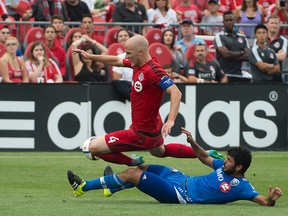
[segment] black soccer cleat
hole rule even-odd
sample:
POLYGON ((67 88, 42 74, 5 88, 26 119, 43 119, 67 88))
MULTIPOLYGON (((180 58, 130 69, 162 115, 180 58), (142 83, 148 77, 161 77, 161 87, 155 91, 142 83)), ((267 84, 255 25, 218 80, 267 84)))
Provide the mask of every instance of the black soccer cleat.
POLYGON ((113 175, 114 173, 114 172, 111 166, 109 166, 109 165, 105 167, 103 174, 104 176, 113 175))

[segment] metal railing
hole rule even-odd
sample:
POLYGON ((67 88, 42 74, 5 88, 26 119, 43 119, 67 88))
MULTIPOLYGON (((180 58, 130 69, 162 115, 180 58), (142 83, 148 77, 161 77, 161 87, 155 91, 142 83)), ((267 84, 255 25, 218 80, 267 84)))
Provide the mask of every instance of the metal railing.
MULTIPOLYGON (((94 27, 97 33, 101 36, 105 35, 109 29, 110 28, 114 26, 122 26, 129 29, 134 32, 141 32, 141 30, 144 26, 147 27, 159 27, 159 25, 158 24, 150 23, 139 23, 113 22, 94 22, 94 27)), ((0 21, 1 26, 2 25, 9 25, 14 35, 22 42, 25 35, 28 30, 29 29, 33 27, 44 27, 50 24, 50 22, 42 22, 20 21, 22 22, 16 21, 7 23, 7 22, 0 21)), ((195 23, 194 26, 200 28, 219 27, 223 27, 223 25, 221 24, 213 24, 195 23)), ((236 29, 242 27, 248 27, 252 29, 257 25, 255 24, 235 24, 236 28, 236 29)), ((65 22, 65 26, 66 25, 70 27, 78 27, 80 26, 80 22, 65 22)), ((171 27, 175 28, 176 32, 178 29, 178 38, 181 38, 180 24, 172 24, 171 27)), ((283 28, 287 28, 288 24, 282 24, 281 27, 283 28)))

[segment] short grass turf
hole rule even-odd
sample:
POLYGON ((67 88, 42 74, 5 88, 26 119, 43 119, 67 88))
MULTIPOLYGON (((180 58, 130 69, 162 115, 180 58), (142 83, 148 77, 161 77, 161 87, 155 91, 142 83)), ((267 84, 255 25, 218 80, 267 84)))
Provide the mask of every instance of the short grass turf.
MULTIPOLYGON (((134 215, 141 216, 147 215, 151 216, 186 215, 211 215, 215 216, 220 215, 251 215, 255 216, 259 215, 288 216, 288 152, 253 152, 253 159, 252 164, 246 174, 246 178, 250 181, 257 191, 266 196, 268 192, 269 185, 282 187, 283 195, 274 207, 264 207, 248 201, 239 201, 232 203, 220 205, 200 205, 160 204, 152 198, 142 193, 135 188, 123 191, 114 195, 109 198, 103 196, 103 190, 91 191, 81 197, 74 197, 70 186, 67 179, 66 171, 70 169, 84 179, 91 179, 102 176, 104 167, 109 164, 117 172, 124 170, 128 166, 111 164, 101 160, 95 161, 90 161, 83 156, 81 152, 0 152, 0 180, 1 184, 0 197, 0 215, 6 216, 7 215, 59 215, 63 216, 67 215, 103 215, 107 216, 122 215, 134 215)), ((143 155, 146 163, 166 165, 180 170, 189 175, 200 175, 208 173, 212 170, 203 165, 196 159, 155 158, 144 151, 137 153, 143 155)))

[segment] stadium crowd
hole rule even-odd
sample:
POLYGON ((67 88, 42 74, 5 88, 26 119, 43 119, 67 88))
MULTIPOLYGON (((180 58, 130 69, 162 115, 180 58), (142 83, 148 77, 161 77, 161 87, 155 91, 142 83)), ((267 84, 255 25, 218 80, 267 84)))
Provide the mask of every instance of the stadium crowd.
POLYGON ((125 57, 124 42, 135 34, 140 34, 146 37, 150 45, 149 52, 151 56, 159 57, 158 61, 175 82, 189 83, 266 82, 288 82, 287 77, 287 28, 280 27, 288 22, 288 1, 284 0, 141 0, 0 0, 0 77, 2 83, 25 82, 38 83, 71 82, 109 82, 113 80, 122 80, 131 81, 131 70, 124 68, 109 67, 101 63, 81 58, 79 54, 72 55, 72 48, 79 48, 91 53, 104 55, 109 54, 125 57), (106 23, 98 26, 97 23, 106 23))

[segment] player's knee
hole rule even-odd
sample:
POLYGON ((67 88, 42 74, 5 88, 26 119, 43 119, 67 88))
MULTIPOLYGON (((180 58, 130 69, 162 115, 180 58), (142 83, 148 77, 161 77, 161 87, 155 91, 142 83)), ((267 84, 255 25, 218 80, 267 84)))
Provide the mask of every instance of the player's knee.
POLYGON ((88 159, 93 160, 98 160, 99 158, 93 155, 90 147, 91 141, 97 137, 94 136, 89 138, 83 143, 82 150, 83 153, 88 159))
POLYGON ((137 168, 130 168, 126 170, 122 173, 125 175, 125 179, 130 182, 135 183, 137 183, 143 171, 141 169, 137 168))
POLYGON ((153 154, 153 156, 162 158, 165 157, 165 150, 164 146, 160 146, 160 147, 155 148, 149 151, 152 156, 153 154))

